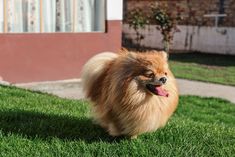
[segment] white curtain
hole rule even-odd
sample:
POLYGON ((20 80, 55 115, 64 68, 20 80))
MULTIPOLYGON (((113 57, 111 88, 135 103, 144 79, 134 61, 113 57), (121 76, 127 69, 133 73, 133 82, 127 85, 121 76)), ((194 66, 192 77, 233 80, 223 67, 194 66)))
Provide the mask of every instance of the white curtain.
POLYGON ((105 23, 106 13, 105 8, 106 10, 105 1, 106 0, 101 0, 97 1, 97 0, 95 2, 95 12, 94 14, 95 18, 94 27, 94 31, 105 31, 105 23))
POLYGON ((75 0, 57 0, 56 5, 56 31, 59 32, 72 32, 73 30, 73 21, 72 23, 73 17, 73 11, 74 7, 73 6, 73 1, 75 0))
POLYGON ((55 32, 56 30, 56 0, 43 0, 42 3, 43 4, 42 9, 43 7, 42 16, 43 16, 42 21, 43 19, 42 24, 43 22, 42 27, 42 32, 55 32))
POLYGON ((75 4, 74 3, 76 10, 75 8, 74 16, 75 22, 74 20, 75 28, 75 32, 81 32, 100 31, 104 31, 105 19, 105 10, 104 12, 105 5, 105 1, 103 0, 77 0, 75 4))
POLYGON ((7 0, 9 1, 5 1, 6 5, 6 9, 7 19, 6 18, 7 24, 7 32, 22 32, 23 30, 23 22, 22 18, 23 16, 22 9, 22 5, 20 0, 7 0))
POLYGON ((74 14, 74 19, 77 19, 73 22, 75 23, 74 27, 75 26, 74 30, 77 32, 79 32, 83 31, 88 32, 93 30, 94 22, 95 17, 94 19, 95 4, 95 0, 85 0, 87 1, 81 0, 77 0, 75 4, 74 4, 76 9, 75 10, 74 14))
POLYGON ((6 2, 5 0, 6 6, 6 17, 5 15, 4 23, 7 23, 7 30, 5 30, 9 33, 28 32, 40 32, 40 1, 30 0, 7 0, 6 2))
POLYGON ((7 27, 6 32, 12 33, 31 32, 82 32, 101 31, 105 31, 105 0, 5 0, 0 0, 0 32, 4 32, 4 22, 7 27), (4 1, 5 1, 6 5, 6 16, 4 16, 4 1))
MULTIPOLYGON (((27 19, 23 21, 26 21, 27 20, 25 28, 27 31, 28 32, 40 32, 40 1, 32 0, 23 0, 23 4, 27 9, 27 10, 23 12, 24 16, 26 15, 27 19)), ((14 1, 18 1, 20 0, 16 0, 14 1)))
POLYGON ((3 32, 4 30, 4 6, 3 8, 4 4, 4 1, 2 0, 0 0, 0 32, 3 32))

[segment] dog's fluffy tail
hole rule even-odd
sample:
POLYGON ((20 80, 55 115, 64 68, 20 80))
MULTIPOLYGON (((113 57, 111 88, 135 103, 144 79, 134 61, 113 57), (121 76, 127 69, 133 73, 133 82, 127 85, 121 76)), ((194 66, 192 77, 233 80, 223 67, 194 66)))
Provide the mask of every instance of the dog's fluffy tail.
POLYGON ((84 66, 82 70, 81 77, 82 81, 82 85, 83 91, 83 93, 84 91, 86 98, 89 91, 90 88, 91 90, 91 87, 96 79, 98 79, 100 75, 101 75, 105 68, 105 66, 107 63, 107 62, 111 61, 117 57, 118 55, 114 53, 108 52, 104 52, 97 55, 96 55, 90 59, 88 61, 84 66))

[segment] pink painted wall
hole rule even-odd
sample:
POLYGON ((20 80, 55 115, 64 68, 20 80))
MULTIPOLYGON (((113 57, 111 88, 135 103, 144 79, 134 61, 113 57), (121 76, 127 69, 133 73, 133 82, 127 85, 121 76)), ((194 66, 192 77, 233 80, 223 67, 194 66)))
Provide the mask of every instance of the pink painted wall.
POLYGON ((103 51, 118 51, 121 47, 121 33, 122 25, 121 20, 112 20, 107 22, 107 32, 103 33, 57 33, 45 34, 47 33, 39 34, 0 34, 0 76, 6 81, 13 83, 17 83, 41 81, 59 80, 66 79, 76 78, 80 76, 81 69, 85 62, 92 56, 103 51))

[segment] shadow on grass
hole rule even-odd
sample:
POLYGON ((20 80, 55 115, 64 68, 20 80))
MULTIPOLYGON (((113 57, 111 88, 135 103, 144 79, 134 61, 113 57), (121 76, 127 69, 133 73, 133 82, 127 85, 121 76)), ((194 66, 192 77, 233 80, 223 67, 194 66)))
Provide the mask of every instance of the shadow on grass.
POLYGON ((210 66, 235 66, 235 56, 229 55, 211 54, 207 54, 195 52, 193 53, 171 53, 169 59, 172 61, 177 61, 182 62, 193 63, 202 64, 210 66))
POLYGON ((90 143, 103 140, 101 141, 110 142, 119 141, 123 137, 117 138, 113 138, 108 135, 102 128, 97 125, 93 124, 92 120, 84 117, 82 118, 72 117, 66 116, 52 115, 35 112, 24 111, 22 110, 15 111, 10 111, 0 112, 0 131, 1 129, 5 135, 11 133, 21 135, 24 137, 32 139, 33 138, 39 138, 45 140, 52 138, 58 138, 64 140, 81 140, 90 143))

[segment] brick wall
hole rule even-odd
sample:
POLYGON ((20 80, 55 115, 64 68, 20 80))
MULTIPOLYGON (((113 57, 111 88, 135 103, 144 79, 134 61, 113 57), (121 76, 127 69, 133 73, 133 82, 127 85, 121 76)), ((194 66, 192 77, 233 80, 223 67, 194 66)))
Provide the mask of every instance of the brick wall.
POLYGON ((160 7, 164 7, 165 6, 169 12, 173 14, 177 14, 179 11, 184 19, 178 23, 184 25, 189 25, 210 26, 214 26, 215 24, 215 19, 213 18, 204 17, 205 14, 219 13, 224 14, 222 13, 227 14, 227 17, 221 18, 220 18, 219 22, 219 26, 222 26, 235 27, 235 0, 128 0, 124 1, 124 22, 126 22, 125 18, 130 11, 136 8, 142 8, 144 11, 146 15, 151 13, 150 5, 153 4, 157 3, 160 7))

